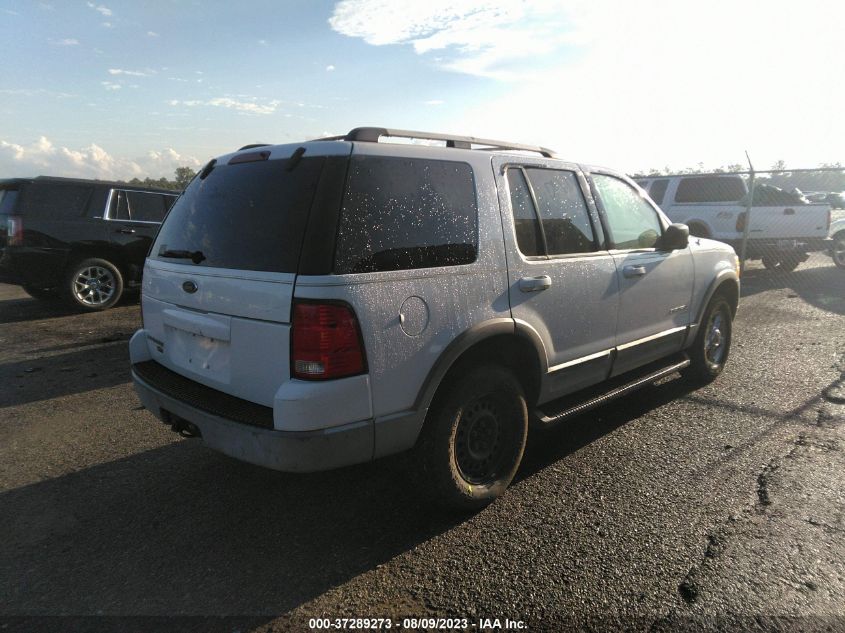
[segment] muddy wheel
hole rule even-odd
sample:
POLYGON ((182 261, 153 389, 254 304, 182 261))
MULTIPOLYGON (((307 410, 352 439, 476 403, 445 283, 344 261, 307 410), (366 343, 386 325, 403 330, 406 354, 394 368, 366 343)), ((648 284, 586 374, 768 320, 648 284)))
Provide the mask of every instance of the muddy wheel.
POLYGON ((510 371, 500 366, 488 365, 476 368, 450 381, 436 397, 416 447, 418 475, 423 487, 436 502, 461 511, 474 511, 482 508, 503 494, 517 472, 525 447, 528 425, 527 407, 523 390, 519 382, 510 371))

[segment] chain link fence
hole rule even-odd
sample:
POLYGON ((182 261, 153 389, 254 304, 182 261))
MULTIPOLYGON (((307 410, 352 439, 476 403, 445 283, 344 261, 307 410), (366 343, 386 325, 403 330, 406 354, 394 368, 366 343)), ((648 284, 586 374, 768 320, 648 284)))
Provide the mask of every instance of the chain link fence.
POLYGON ((722 172, 712 173, 636 176, 636 180, 674 222, 688 224, 692 236, 711 238, 732 244, 742 261, 743 270, 763 269, 774 277, 792 273, 801 267, 838 267, 845 276, 845 167, 722 172))

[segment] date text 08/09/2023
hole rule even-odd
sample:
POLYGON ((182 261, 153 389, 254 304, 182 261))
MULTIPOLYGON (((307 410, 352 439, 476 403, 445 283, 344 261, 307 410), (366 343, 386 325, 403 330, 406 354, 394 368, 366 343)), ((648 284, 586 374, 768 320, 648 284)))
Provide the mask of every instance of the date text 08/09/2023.
POLYGON ((310 618, 308 622, 309 629, 314 630, 388 630, 392 629, 401 630, 443 630, 447 631, 462 630, 496 631, 501 630, 527 630, 528 628, 524 621, 516 619, 490 617, 492 618, 404 618, 400 620, 395 620, 391 618, 364 618, 347 617, 343 618, 310 618))

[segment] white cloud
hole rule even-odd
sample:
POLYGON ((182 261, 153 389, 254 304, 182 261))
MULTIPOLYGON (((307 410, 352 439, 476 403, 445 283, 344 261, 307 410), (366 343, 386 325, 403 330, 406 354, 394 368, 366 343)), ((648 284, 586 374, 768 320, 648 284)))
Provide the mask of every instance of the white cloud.
POLYGON ((206 101, 198 100, 169 100, 167 103, 172 106, 185 106, 189 107, 204 106, 220 107, 228 109, 232 109, 242 113, 267 115, 275 113, 282 102, 278 100, 272 100, 261 103, 255 98, 246 101, 234 99, 230 97, 218 97, 206 101))
POLYGON ((578 43, 562 54, 536 60, 547 64, 543 71, 531 71, 490 98, 464 109, 445 124, 456 132, 550 146, 567 158, 633 170, 668 166, 677 169, 703 162, 709 168, 743 160, 747 148, 756 164, 767 165, 783 157, 790 165, 813 166, 820 162, 840 160, 845 142, 845 122, 839 110, 845 97, 845 84, 830 81, 830 64, 841 57, 841 25, 845 20, 845 6, 810 0, 768 15, 753 1, 712 0, 709 4, 647 1, 627 4, 595 0, 576 13, 578 43), (825 95, 807 93, 801 86, 825 86, 825 95))
POLYGON ((112 10, 102 5, 99 6, 92 2, 87 2, 87 6, 97 11, 102 15, 108 17, 113 14, 112 10))
POLYGON ((122 69, 110 68, 107 72, 111 75, 120 75, 140 77, 147 77, 155 73, 155 71, 148 69, 144 71, 133 71, 122 69))
POLYGON ((170 148, 151 150, 139 157, 131 158, 113 155, 94 143, 79 149, 55 146, 48 138, 43 136, 28 146, 0 140, 0 172, 20 176, 44 175, 127 180, 136 177, 142 178, 149 177, 157 178, 163 176, 172 177, 176 167, 181 166, 200 167, 201 161, 192 156, 181 154, 170 148))
POLYGON ((536 0, 530 3, 513 0, 431 0, 425 3, 398 3, 391 0, 343 0, 336 5, 328 23, 336 32, 352 37, 360 37, 371 45, 410 44, 419 55, 439 51, 438 64, 449 70, 500 79, 514 79, 522 76, 527 60, 533 63, 578 39, 578 24, 570 16, 571 10, 583 4, 585 0, 571 0, 567 4, 548 0, 536 0))
POLYGON ((102 26, 105 28, 112 28, 113 26, 111 22, 105 21, 106 22, 102 22, 102 26))
POLYGON ((327 72, 331 72, 335 70, 336 68, 335 66, 330 64, 331 65, 327 65, 325 69, 327 72))
POLYGON ((263 39, 260 39, 257 41, 259 45, 263 46, 267 46, 268 44, 267 40, 263 39))
POLYGON ((107 81, 102 81, 101 84, 106 90, 111 91, 117 91, 121 89, 121 84, 113 82, 107 81))
POLYGON ((147 36, 150 37, 154 38, 159 37, 159 34, 157 32, 151 31, 147 31, 147 36))
POLYGON ((74 38, 67 38, 59 40, 51 40, 51 43, 58 46, 76 46, 80 44, 78 40, 74 38))

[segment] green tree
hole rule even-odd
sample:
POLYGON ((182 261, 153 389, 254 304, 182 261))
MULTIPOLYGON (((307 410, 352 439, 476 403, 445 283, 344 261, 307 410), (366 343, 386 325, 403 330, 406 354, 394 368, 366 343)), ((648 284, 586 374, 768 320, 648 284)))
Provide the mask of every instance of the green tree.
POLYGON ((175 174, 175 179, 174 183, 178 189, 183 190, 196 175, 196 171, 187 166, 176 167, 175 174))

